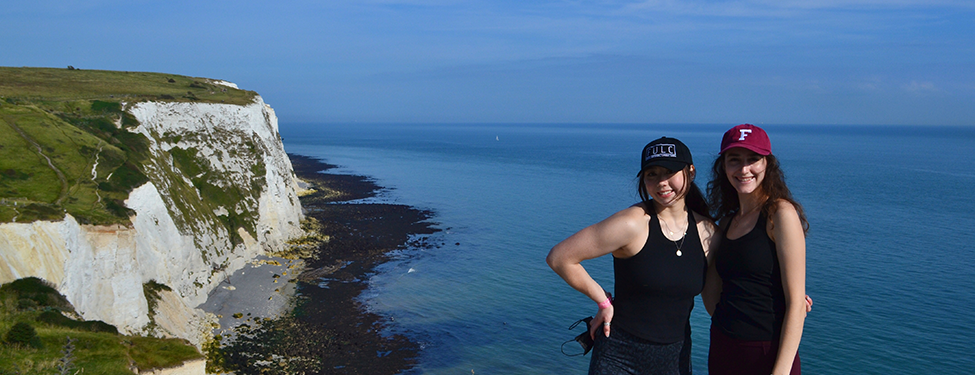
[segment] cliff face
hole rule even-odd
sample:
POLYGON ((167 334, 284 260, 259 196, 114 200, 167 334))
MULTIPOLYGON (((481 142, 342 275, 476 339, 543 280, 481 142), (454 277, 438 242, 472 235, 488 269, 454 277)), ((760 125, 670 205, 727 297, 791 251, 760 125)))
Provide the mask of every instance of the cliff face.
POLYGON ((141 102, 125 105, 125 110, 140 122, 132 131, 148 138, 148 158, 141 167, 149 181, 132 190, 124 204, 135 213, 130 216, 131 225, 84 225, 68 213, 63 220, 0 224, 0 283, 34 275, 54 283, 86 320, 102 320, 127 333, 151 333, 184 338, 198 344, 207 322, 201 310, 195 309, 220 282, 258 255, 285 247, 287 240, 301 234, 299 223, 302 217, 292 167, 281 143, 274 111, 258 97, 249 105, 176 102, 141 102), (150 313, 144 285, 152 280, 166 286, 150 313))

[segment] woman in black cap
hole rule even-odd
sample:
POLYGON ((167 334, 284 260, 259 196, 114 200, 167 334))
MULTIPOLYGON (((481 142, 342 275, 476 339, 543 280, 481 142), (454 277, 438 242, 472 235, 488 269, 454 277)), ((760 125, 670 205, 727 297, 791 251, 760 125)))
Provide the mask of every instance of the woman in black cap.
POLYGON ((714 260, 708 275, 708 293, 703 294, 705 306, 712 315, 711 336, 708 364, 711 375, 748 374, 768 375, 801 374, 798 350, 806 313, 812 306, 805 294, 805 234, 809 227, 801 205, 794 200, 786 184, 777 160, 772 154, 769 138, 763 129, 748 123, 734 127, 726 132, 722 141, 719 155, 713 166, 713 179, 708 185, 709 195, 721 228, 721 244, 715 251, 714 260))
POLYGON ((547 257, 548 265, 571 286, 589 297, 598 304, 598 311, 591 323, 590 334, 595 340, 588 374, 678 374, 680 356, 694 299, 704 288, 709 253, 716 231, 703 195, 694 182, 695 170, 690 152, 681 141, 671 138, 660 138, 646 145, 642 154, 638 190, 642 201, 576 233, 553 247, 547 257), (615 298, 611 298, 581 265, 582 261, 608 255, 613 254, 615 282, 615 298))

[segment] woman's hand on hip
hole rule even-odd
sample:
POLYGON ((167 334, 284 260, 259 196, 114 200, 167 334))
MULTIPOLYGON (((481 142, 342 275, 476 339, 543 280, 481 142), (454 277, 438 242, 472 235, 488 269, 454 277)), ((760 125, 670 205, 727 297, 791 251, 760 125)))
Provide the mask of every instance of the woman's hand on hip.
POLYGON ((613 305, 608 307, 599 309, 592 322, 593 323, 590 327, 590 335, 595 341, 595 332, 601 329, 605 337, 609 337, 611 329, 611 323, 614 313, 614 309, 613 305))

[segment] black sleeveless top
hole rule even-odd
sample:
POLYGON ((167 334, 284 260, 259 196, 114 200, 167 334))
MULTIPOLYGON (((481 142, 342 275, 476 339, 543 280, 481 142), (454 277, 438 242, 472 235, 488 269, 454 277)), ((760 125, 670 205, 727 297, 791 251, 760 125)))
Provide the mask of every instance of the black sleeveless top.
POLYGON ((623 259, 614 257, 615 290, 613 328, 619 329, 652 343, 667 344, 678 342, 685 337, 685 329, 695 298, 703 289, 706 274, 707 262, 692 212, 688 212, 688 227, 683 243, 671 241, 663 235, 655 212, 651 208, 648 239, 641 251, 629 258, 623 259), (675 254, 680 243, 681 257, 675 254))
POLYGON ((763 211, 759 217, 753 229, 738 239, 727 239, 727 231, 715 255, 716 268, 722 280, 723 289, 711 323, 730 337, 748 341, 778 341, 784 318, 786 307, 780 269, 774 242, 768 235, 766 229, 767 217, 763 211))

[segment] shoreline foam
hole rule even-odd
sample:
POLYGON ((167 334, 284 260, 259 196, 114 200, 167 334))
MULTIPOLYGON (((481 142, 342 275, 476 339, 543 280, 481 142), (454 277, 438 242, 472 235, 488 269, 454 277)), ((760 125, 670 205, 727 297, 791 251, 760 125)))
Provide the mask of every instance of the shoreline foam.
MULTIPOLYGON (((318 220, 322 228, 320 234, 330 240, 320 244, 314 257, 301 259, 301 273, 297 275, 290 268, 285 282, 284 269, 267 264, 248 267, 233 276, 212 295, 211 309, 222 311, 220 324, 239 324, 241 334, 232 342, 224 341, 224 359, 237 365, 264 366, 268 364, 251 362, 250 357, 291 358, 291 364, 309 360, 300 371, 341 373, 397 374, 413 368, 418 360, 420 345, 402 334, 390 334, 391 319, 370 312, 361 300, 362 292, 368 288, 369 277, 377 266, 389 260, 388 253, 407 247, 417 237, 438 232, 429 221, 433 213, 404 205, 362 202, 383 189, 366 176, 322 173, 337 167, 312 158, 289 154, 296 176, 307 184, 308 192, 300 197, 306 216, 318 220), (275 290, 274 284, 294 285, 289 311, 273 320, 274 306, 268 306, 267 296, 273 302, 285 289, 275 290), (273 274, 280 275, 277 284, 270 280, 273 274)), ((278 260, 283 268, 288 264, 278 260)))

